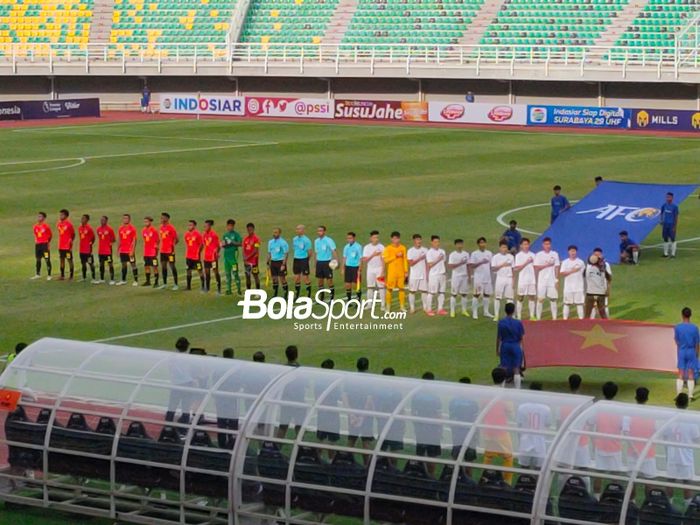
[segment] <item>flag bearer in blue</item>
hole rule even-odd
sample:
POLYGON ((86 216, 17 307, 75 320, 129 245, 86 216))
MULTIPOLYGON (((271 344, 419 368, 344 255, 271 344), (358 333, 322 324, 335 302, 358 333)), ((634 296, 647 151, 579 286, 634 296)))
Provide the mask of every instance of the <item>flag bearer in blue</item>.
POLYGON ((506 370, 509 376, 513 377, 515 387, 520 389, 522 381, 521 369, 523 361, 523 338, 525 333, 523 325, 520 320, 514 319, 515 305, 512 303, 507 303, 505 307, 506 317, 498 321, 497 350, 497 354, 500 358, 500 367, 506 370))
POLYGON ((669 191, 666 195, 666 200, 660 209, 660 222, 662 226, 662 236, 664 243, 663 247, 664 251, 663 257, 668 258, 670 250, 670 258, 675 258, 677 245, 676 236, 679 212, 678 206, 673 202, 674 198, 674 194, 669 191))

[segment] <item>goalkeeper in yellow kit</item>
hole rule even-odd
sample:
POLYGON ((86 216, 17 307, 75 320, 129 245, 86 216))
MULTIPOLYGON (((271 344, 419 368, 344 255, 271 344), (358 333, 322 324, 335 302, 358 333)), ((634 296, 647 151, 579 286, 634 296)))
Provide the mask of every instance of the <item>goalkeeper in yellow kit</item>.
POLYGON ((401 311, 405 311, 405 283, 408 272, 407 250, 405 246, 400 243, 400 233, 396 231, 391 233, 391 244, 384 249, 383 257, 386 268, 386 307, 389 312, 392 302, 392 291, 398 290, 399 303, 401 311))

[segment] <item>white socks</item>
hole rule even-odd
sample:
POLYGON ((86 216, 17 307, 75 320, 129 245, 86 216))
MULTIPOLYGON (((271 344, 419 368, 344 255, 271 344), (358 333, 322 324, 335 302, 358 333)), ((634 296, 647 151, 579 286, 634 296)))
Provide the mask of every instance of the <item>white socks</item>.
POLYGON ((385 308, 386 302, 386 289, 384 288, 379 288, 379 295, 381 300, 382 308, 383 309, 385 308))
POLYGON ((502 302, 498 299, 494 299, 494 318, 498 319, 500 312, 500 302, 502 302))
POLYGON ((556 320, 557 318, 558 305, 556 301, 551 301, 550 299, 550 310, 551 316, 553 320, 556 320))
POLYGON ((444 306, 445 297, 444 293, 439 293, 441 294, 438 294, 437 302, 438 310, 443 310, 444 306))
POLYGON ((668 256, 669 254, 670 242, 664 242, 663 245, 664 256, 668 256))
POLYGON ((425 292, 424 292, 422 293, 421 294, 421 301, 422 307, 424 311, 427 310, 429 305, 430 305, 429 298, 429 294, 425 292))
POLYGON ((543 306, 543 302, 537 301, 536 310, 536 318, 537 320, 541 319, 543 306))
POLYGON ((522 384, 522 376, 519 374, 515 374, 514 377, 514 385, 516 389, 520 389, 522 384))
POLYGON ((450 297, 450 311, 451 315, 454 315, 455 314, 456 304, 456 298, 454 295, 450 297))
POLYGON ((637 251, 633 251, 633 261, 636 265, 638 263, 639 257, 639 252, 637 251))
POLYGON ((671 256, 674 257, 675 257, 677 248, 677 242, 675 241, 671 243, 671 256))
POLYGON ((408 295, 408 299, 410 310, 413 311, 415 310, 415 294, 411 292, 408 295))
POLYGON ((684 381, 681 379, 676 379, 676 393, 677 395, 681 393, 683 389, 683 387, 684 381))
POLYGON ((518 319, 522 319, 523 302, 521 301, 517 301, 516 304, 516 318, 518 319))
POLYGON ((490 315, 489 309, 490 301, 490 297, 484 297, 483 302, 483 309, 485 317, 490 315))
POLYGON ((577 314, 579 319, 583 319, 584 317, 584 306, 582 305, 576 305, 577 314))
POLYGON ((568 304, 564 304, 563 306, 562 315, 563 319, 566 320, 567 320, 569 316, 570 308, 568 304))
POLYGON ((426 301, 424 305, 424 309, 427 311, 432 311, 433 294, 426 294, 426 301))
POLYGON ((479 300, 477 296, 472 297, 472 310, 473 318, 476 319, 478 318, 478 308, 479 300))
POLYGON ((466 296, 462 296, 461 299, 461 311, 464 312, 462 313, 467 312, 467 298, 466 296))
POLYGON ((690 379, 687 381, 688 391, 688 397, 692 399, 694 394, 695 382, 695 381, 690 379))

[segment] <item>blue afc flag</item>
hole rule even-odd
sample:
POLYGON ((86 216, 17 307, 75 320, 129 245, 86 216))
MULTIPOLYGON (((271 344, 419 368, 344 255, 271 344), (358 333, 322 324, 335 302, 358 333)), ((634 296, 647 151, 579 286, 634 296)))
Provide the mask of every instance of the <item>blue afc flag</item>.
POLYGON ((664 204, 667 192, 674 192, 674 203, 679 204, 696 190, 697 185, 649 184, 605 181, 568 210, 559 215, 557 219, 534 244, 533 251, 541 250, 541 242, 544 237, 551 237, 554 250, 563 255, 571 244, 578 246, 580 257, 585 260, 595 247, 602 248, 606 260, 612 264, 619 263, 620 231, 627 230, 630 238, 642 242, 660 222, 660 207, 664 204))

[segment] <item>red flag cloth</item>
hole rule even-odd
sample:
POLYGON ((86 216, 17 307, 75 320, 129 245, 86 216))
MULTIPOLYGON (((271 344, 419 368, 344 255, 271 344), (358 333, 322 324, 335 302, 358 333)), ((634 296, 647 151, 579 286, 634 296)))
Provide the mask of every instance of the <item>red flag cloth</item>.
POLYGON ((558 320, 556 321, 524 321, 525 329, 524 347, 527 368, 562 366, 581 367, 618 368, 672 372, 677 370, 677 354, 673 326, 629 321, 607 320, 558 320))

